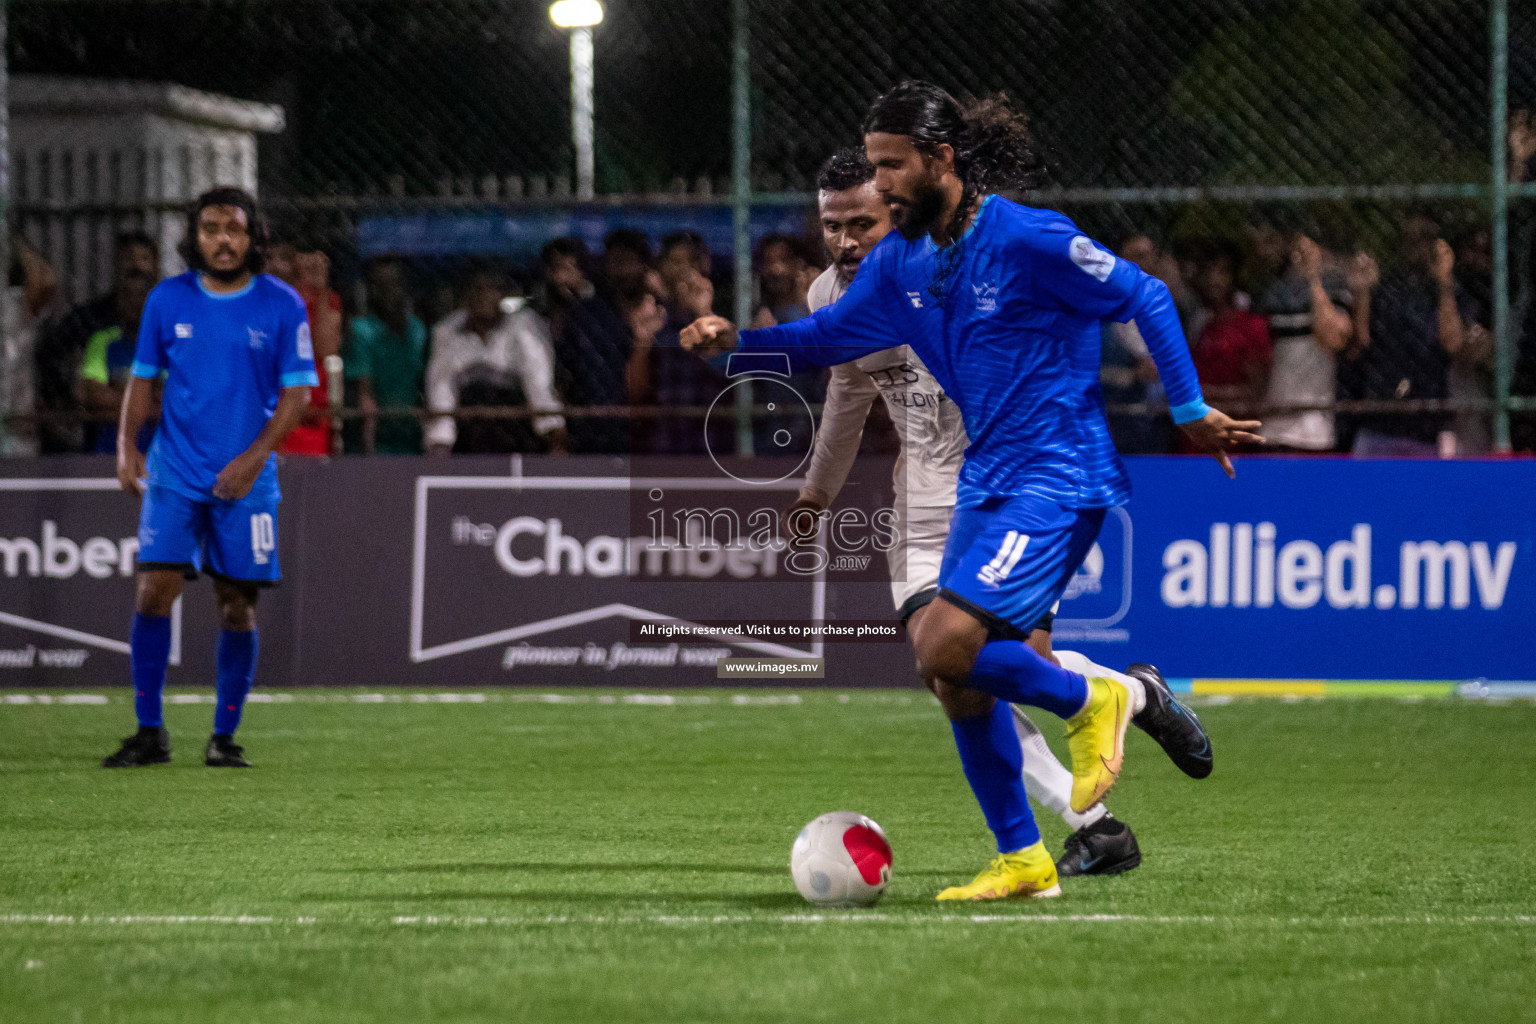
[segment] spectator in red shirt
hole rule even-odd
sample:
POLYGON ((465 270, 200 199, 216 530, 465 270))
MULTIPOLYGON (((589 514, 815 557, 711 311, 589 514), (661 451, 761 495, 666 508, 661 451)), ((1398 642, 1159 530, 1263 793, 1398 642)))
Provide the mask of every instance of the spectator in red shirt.
POLYGON ((329 285, 329 259, 320 251, 299 251, 293 243, 282 242, 268 249, 267 270, 298 291, 305 303, 310 327, 319 386, 310 389, 311 405, 302 423, 293 429, 277 450, 282 454, 327 455, 334 453, 331 422, 329 412, 329 383, 325 361, 340 352, 342 327, 341 298, 329 285))
POLYGON ((1201 256, 1195 275, 1195 288, 1208 315, 1191 345, 1191 351, 1203 391, 1209 400, 1221 403, 1240 403, 1257 400, 1262 396, 1271 361, 1272 345, 1267 320, 1248 309, 1238 307, 1236 277, 1239 260, 1238 253, 1228 246, 1217 246, 1201 256))

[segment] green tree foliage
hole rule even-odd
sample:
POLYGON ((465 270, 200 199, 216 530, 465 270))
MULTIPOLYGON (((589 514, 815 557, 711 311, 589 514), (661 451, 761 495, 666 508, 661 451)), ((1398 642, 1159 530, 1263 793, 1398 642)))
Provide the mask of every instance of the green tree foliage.
POLYGON ((1407 50, 1394 34, 1357 4, 1327 0, 1309 0, 1215 28, 1178 75, 1168 95, 1171 115, 1195 126, 1212 151, 1211 184, 1331 184, 1445 182, 1480 180, 1485 174, 1482 156, 1458 146, 1412 102, 1407 86, 1412 67, 1407 50))

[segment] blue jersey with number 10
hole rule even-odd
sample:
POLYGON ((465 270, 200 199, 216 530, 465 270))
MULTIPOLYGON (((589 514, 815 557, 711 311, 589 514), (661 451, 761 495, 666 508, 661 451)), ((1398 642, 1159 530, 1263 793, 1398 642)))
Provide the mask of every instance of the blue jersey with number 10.
MULTIPOLYGON (((271 275, 257 275, 239 293, 221 294, 206 291, 195 271, 162 281, 149 295, 143 312, 132 374, 146 380, 165 374, 161 421, 147 460, 151 486, 167 487, 193 498, 210 501, 218 473, 251 444, 272 417, 284 387, 318 385, 305 307, 297 292, 271 275)), ((252 498, 277 497, 275 458, 270 458, 251 493, 252 498)))
POLYGON ((1064 215, 988 195, 964 238, 941 252, 928 237, 909 242, 893 230, 864 260, 845 295, 813 316, 776 327, 741 332, 740 347, 746 351, 782 351, 795 362, 830 366, 903 343, 911 346, 960 410, 970 443, 958 481, 958 508, 974 507, 992 496, 1035 494, 1072 509, 1118 506, 1129 498, 1129 481, 1108 433, 1099 379, 1102 320, 1136 322, 1160 371, 1177 423, 1206 415, 1193 363, 1166 286, 1087 239, 1064 215))

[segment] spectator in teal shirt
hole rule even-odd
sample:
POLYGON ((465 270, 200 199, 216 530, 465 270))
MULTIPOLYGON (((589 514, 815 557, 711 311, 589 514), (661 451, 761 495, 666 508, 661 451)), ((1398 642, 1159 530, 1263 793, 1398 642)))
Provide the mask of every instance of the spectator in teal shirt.
POLYGON ((358 406, 362 413, 362 448, 365 453, 416 454, 423 452, 421 423, 412 413, 380 413, 381 409, 420 407, 423 403, 423 377, 426 360, 428 332, 423 322, 410 312, 405 263, 399 256, 385 255, 370 260, 366 272, 368 313, 350 321, 345 354, 345 378, 356 383, 358 406))

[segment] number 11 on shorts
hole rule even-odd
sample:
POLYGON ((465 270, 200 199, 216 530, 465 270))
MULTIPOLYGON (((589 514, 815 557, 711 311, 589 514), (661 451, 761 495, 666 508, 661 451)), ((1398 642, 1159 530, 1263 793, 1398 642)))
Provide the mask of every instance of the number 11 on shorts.
POLYGON ((995 586, 1007 578, 1020 559, 1030 538, 1010 529, 992 561, 981 569, 977 577, 983 583, 995 586))

